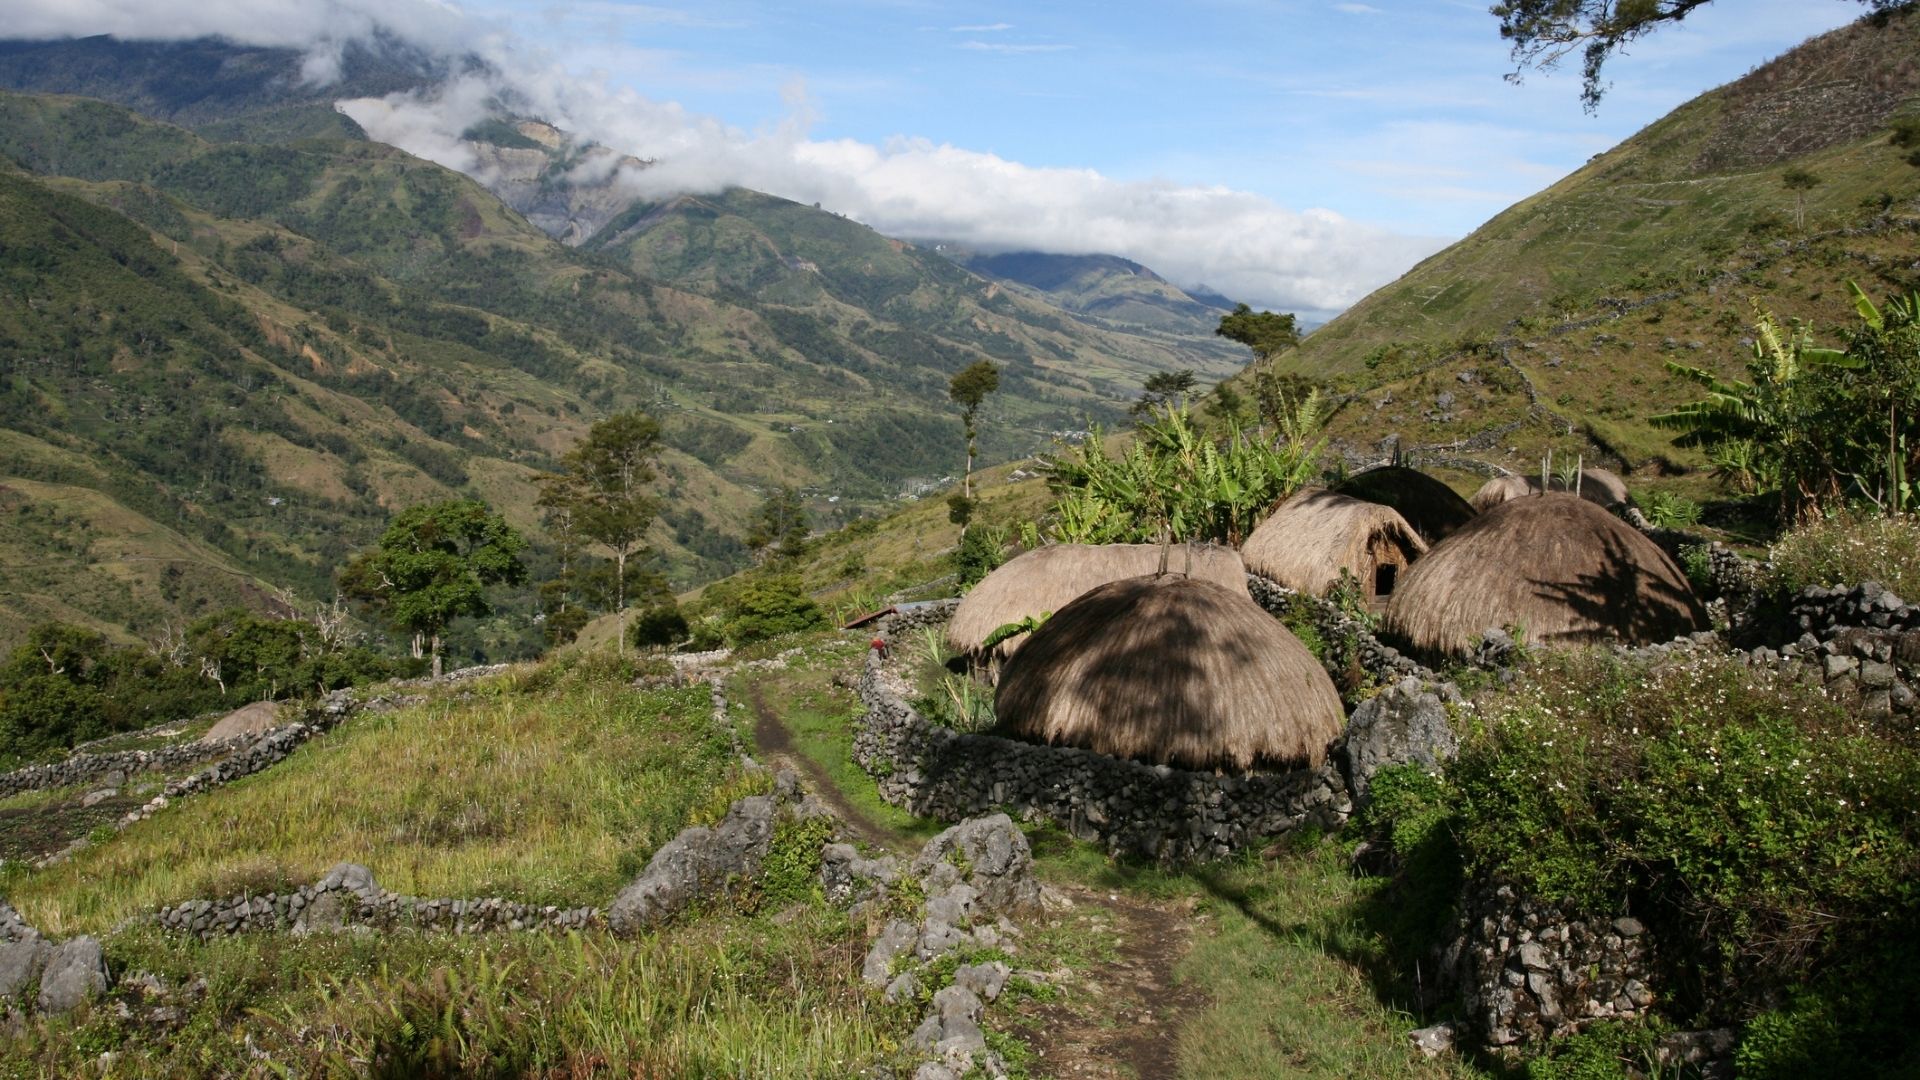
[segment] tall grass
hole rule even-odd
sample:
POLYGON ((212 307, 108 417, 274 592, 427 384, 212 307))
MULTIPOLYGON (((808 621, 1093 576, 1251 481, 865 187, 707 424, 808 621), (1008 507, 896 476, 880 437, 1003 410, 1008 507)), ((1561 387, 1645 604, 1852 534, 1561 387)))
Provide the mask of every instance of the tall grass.
POLYGON ((185 800, 60 866, 4 883, 8 897, 34 925, 56 935, 103 930, 132 915, 184 900, 305 883, 342 859, 366 864, 384 887, 422 897, 504 895, 535 904, 603 905, 687 819, 690 810, 726 779, 732 762, 726 736, 711 726, 705 689, 639 691, 583 671, 551 679, 503 682, 470 698, 447 698, 388 714, 357 717, 267 772, 185 800))

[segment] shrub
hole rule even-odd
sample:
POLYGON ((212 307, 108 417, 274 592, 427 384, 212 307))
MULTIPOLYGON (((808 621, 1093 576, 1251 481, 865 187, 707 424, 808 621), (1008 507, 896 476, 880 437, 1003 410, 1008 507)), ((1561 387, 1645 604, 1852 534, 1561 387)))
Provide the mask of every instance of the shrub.
POLYGON ((1646 494, 1641 501, 1648 520, 1657 528, 1682 529, 1695 525, 1701 520, 1702 508, 1698 503, 1683 496, 1663 491, 1654 491, 1646 494))
POLYGON ((730 643, 737 646, 786 633, 808 630, 825 624, 824 612, 805 590, 799 578, 793 575, 770 575, 749 580, 725 601, 725 634, 730 643))
POLYGON ((1694 957, 1669 955, 1679 975, 1698 983, 1674 987, 1713 1011, 1762 998, 1806 969, 1817 970, 1872 921, 1915 911, 1920 858, 1913 824, 1920 812, 1920 754, 1876 737, 1814 690, 1721 657, 1627 662, 1596 653, 1543 661, 1513 692, 1493 698, 1477 711, 1481 726, 1450 774, 1465 871, 1477 877, 1503 875, 1544 899, 1566 899, 1595 914, 1631 909, 1672 931, 1663 937, 1676 953, 1695 947, 1694 957))
POLYGON ((1920 515, 1883 515, 1846 509, 1804 524, 1782 535, 1769 551, 1771 571, 1766 591, 1778 596, 1790 596, 1809 586, 1855 585, 1868 580, 1878 581, 1907 600, 1920 599, 1920 515))
POLYGON ((634 618, 628 629, 629 644, 637 648, 666 647, 687 639, 689 635, 689 625, 675 603, 669 602, 644 609, 634 618))

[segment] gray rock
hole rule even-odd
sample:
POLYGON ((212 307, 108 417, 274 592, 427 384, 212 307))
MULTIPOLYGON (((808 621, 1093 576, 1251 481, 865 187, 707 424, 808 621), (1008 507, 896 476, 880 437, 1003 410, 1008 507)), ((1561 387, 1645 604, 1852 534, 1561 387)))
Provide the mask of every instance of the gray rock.
POLYGON ((851 844, 835 843, 823 847, 820 877, 824 895, 831 904, 844 905, 872 897, 896 880, 898 875, 898 860, 891 856, 871 859, 862 858, 851 844))
POLYGON ((929 1061, 921 1064, 914 1073, 913 1080, 961 1080, 963 1073, 954 1069, 948 1065, 940 1062, 929 1061))
POLYGON ((969 990, 988 1002, 995 1001, 1004 988, 1010 973, 1008 966, 998 960, 985 963, 959 966, 955 972, 953 985, 969 990))
POLYGON ((110 983, 102 949, 98 941, 90 936, 82 936, 68 940, 53 950, 47 958, 40 982, 39 1007, 45 1013, 55 1014, 67 1012, 89 998, 105 992, 110 983))
POLYGON ((9 998, 22 992, 39 977, 53 951, 53 946, 37 936, 0 945, 0 998, 9 998))
POLYGON ((1444 1022, 1410 1032, 1409 1038, 1417 1049, 1429 1060, 1453 1049, 1457 1033, 1455 1025, 1450 1022, 1444 1022))
POLYGON ((902 920, 894 920, 888 924, 871 947, 863 963, 862 976, 865 982, 877 988, 887 986, 891 980, 893 962, 900 953, 912 947, 920 937, 919 930, 913 924, 902 920))
POLYGON ((120 793, 117 788, 103 788, 89 792, 82 797, 81 803, 82 807, 91 807, 116 796, 120 793))
POLYGON ((965 881, 977 893, 973 906, 988 913, 1016 915, 1038 909, 1041 889, 1034 875, 1030 848, 1025 838, 1005 813, 996 814, 969 819, 940 833, 927 843, 912 865, 913 872, 925 880, 942 862, 960 871, 965 881))
POLYGON ((731 878, 749 878, 757 871, 771 843, 779 807, 774 796, 751 796, 735 802, 721 823, 712 829, 697 826, 684 830, 656 852, 645 871, 619 894, 608 912, 608 926, 615 934, 627 935, 640 932, 678 914, 697 898, 724 890, 731 878))
POLYGON ((885 999, 891 1003, 898 1003, 912 1000, 919 993, 919 982, 917 976, 911 972, 903 972, 888 983, 884 992, 885 999))
POLYGON ((364 865, 342 862, 331 868, 314 887, 319 890, 339 890, 369 899, 378 897, 381 891, 371 871, 364 865))
POLYGON ((1458 741, 1448 721, 1446 709, 1436 694, 1425 691, 1418 679, 1408 677, 1357 707, 1348 725, 1343 754, 1349 783, 1356 807, 1364 806, 1372 777, 1383 767, 1416 763, 1435 773, 1458 752, 1458 741))

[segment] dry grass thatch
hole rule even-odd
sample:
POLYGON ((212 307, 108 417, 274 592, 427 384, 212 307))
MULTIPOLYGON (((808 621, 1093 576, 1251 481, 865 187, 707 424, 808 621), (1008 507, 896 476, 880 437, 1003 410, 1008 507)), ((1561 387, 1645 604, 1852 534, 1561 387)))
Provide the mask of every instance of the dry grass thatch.
POLYGON ((1346 718, 1336 689, 1313 655, 1241 589, 1227 589, 1210 581, 1169 575, 1132 578, 1100 586, 1059 610, 1006 665, 995 706, 1004 729, 1021 737, 1084 748, 1114 756, 1185 767, 1247 769, 1260 762, 1321 764, 1328 743, 1340 733, 1346 718))
POLYGON ((1473 506, 1444 482, 1416 470, 1400 466, 1383 466, 1350 476, 1332 488, 1336 493, 1389 507, 1396 511, 1429 546, 1437 543, 1472 519, 1476 512, 1473 506))
MULTIPOLYGON (((1043 546, 1012 559, 975 585, 956 609, 947 626, 948 647, 982 661, 985 639, 1002 626, 1058 610, 1089 590, 1117 580, 1155 573, 1160 565, 1162 547, 1153 544, 1065 545, 1043 546)), ((1208 580, 1245 594, 1245 569, 1239 554, 1230 548, 1211 545, 1173 545, 1167 556, 1167 571, 1208 580)), ((1001 642, 994 651, 1001 659, 1015 652, 1024 637, 1001 642)))
MULTIPOLYGON (((1477 491, 1468 502, 1476 510, 1482 512, 1507 501, 1526 495, 1541 494, 1542 488, 1538 477, 1513 474, 1490 480, 1477 491)), ((1604 468, 1582 469, 1578 485, 1580 498, 1611 509, 1626 504, 1629 496, 1625 482, 1616 474, 1604 468)), ((1558 477, 1551 477, 1547 491, 1563 492, 1573 490, 1558 477)))
POLYGON ((1249 571, 1301 592, 1318 597, 1339 580, 1342 569, 1352 573, 1371 598, 1377 591, 1392 592, 1394 584, 1377 582, 1376 571, 1382 567, 1395 567, 1395 575, 1427 551, 1427 544, 1393 508, 1316 488, 1305 488, 1286 501, 1256 529, 1243 546, 1241 555, 1249 571))
POLYGON ((1562 493, 1512 499, 1482 514, 1416 563, 1386 609, 1386 628, 1421 650, 1458 656, 1467 652, 1487 629, 1520 626, 1531 644, 1570 645, 1615 641, 1636 645, 1660 642, 1704 627, 1705 614, 1682 571, 1657 545, 1594 503, 1562 493))

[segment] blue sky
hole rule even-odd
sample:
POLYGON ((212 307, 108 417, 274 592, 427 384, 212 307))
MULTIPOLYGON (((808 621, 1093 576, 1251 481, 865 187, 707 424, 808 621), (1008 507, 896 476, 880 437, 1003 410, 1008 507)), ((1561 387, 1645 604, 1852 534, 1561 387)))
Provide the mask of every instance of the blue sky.
POLYGON ((310 75, 324 82, 343 41, 379 28, 441 52, 482 52, 496 68, 432 92, 340 103, 374 136, 456 169, 483 170, 457 136, 503 94, 542 118, 656 164, 618 174, 639 195, 656 198, 743 185, 818 204, 903 238, 955 240, 983 248, 1116 253, 1138 259, 1183 285, 1207 284, 1254 304, 1325 319, 1519 199, 1540 190, 1677 105, 1864 11, 1855 0, 1719 0, 1611 62, 1612 89, 1595 117, 1581 112, 1577 76, 1530 73, 1518 87, 1485 0, 1208 0, 1177 4, 1060 2, 1046 5, 928 0, 815 0, 803 5, 744 0, 646 4, 604 0, 1 0, 19 35, 109 34, 152 39, 220 33, 239 41, 306 48, 310 75))
POLYGON ((894 136, 919 136, 1038 166, 1092 168, 1120 180, 1160 179, 1253 191, 1294 209, 1321 207, 1403 232, 1458 236, 1698 93, 1741 74, 1795 43, 1860 15, 1859 5, 1835 0, 1725 0, 1639 44, 1609 69, 1615 86, 1596 117, 1581 112, 1574 74, 1531 75, 1518 87, 1502 80, 1511 67, 1486 4, 1440 0, 1352 2, 1008 3, 819 2, 802 6, 731 0, 689 6, 537 1, 477 7, 612 81, 746 128, 774 124, 791 112, 790 96, 802 86, 813 115, 812 136, 878 143, 894 136))

